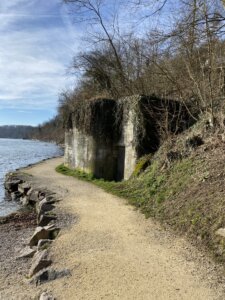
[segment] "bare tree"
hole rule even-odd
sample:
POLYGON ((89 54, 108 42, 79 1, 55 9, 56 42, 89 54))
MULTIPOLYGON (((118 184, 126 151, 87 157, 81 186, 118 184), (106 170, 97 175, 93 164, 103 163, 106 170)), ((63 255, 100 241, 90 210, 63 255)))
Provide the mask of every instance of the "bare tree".
MULTIPOLYGON (((110 13, 111 22, 107 22, 107 16, 104 14, 107 9, 106 0, 63 0, 65 4, 69 4, 74 17, 76 21, 88 23, 92 25, 92 38, 94 36, 94 40, 93 42, 94 44, 99 43, 106 43, 110 46, 112 55, 113 55, 117 72, 124 87, 128 89, 128 85, 122 63, 119 48, 119 39, 116 40, 116 36, 118 32, 118 29, 116 24, 117 20, 117 11, 114 6, 114 11, 110 13), (97 26, 99 31, 94 35, 93 26, 97 26)), ((112 7, 109 8, 112 9, 112 7)))
MULTIPOLYGON (((165 94, 170 95, 174 98, 179 98, 183 101, 186 99, 192 99, 201 111, 210 111, 211 115, 214 116, 214 110, 218 108, 218 104, 223 97, 224 100, 224 59, 222 54, 224 49, 223 34, 224 34, 225 18, 221 9, 221 1, 197 0, 192 0, 186 1, 180 0, 180 9, 183 8, 183 12, 180 11, 179 17, 176 21, 175 25, 169 32, 167 28, 164 32, 159 33, 157 38, 152 42, 157 45, 158 53, 153 57, 149 56, 149 65, 144 76, 150 72, 152 76, 152 70, 158 74, 158 79, 162 79, 165 94)), ((152 9, 152 1, 142 0, 135 2, 136 5, 148 5, 152 9)), ((169 1, 158 1, 159 10, 162 10, 169 1)), ((163 89, 161 89, 161 93, 157 92, 158 95, 162 93, 163 89)), ((157 10, 152 12, 157 14, 157 10)), ((150 41, 151 39, 152 33, 150 33, 150 41)), ((153 81, 158 85, 156 80, 153 81)))
MULTIPOLYGON (((116 23, 116 8, 109 22, 106 12, 111 4, 105 0, 64 0, 71 8, 75 19, 81 21, 92 24, 94 40, 91 48, 83 52, 74 58, 73 67, 82 71, 82 77, 78 95, 101 94, 108 94, 115 97, 138 93, 143 94, 154 94, 162 98, 175 99, 182 101, 191 100, 195 108, 203 112, 208 111, 213 116, 215 111, 224 98, 224 72, 225 68, 223 54, 225 47, 223 40, 224 26, 224 17, 220 9, 222 3, 218 0, 199 0, 179 1, 180 14, 172 24, 172 28, 163 28, 159 30, 150 31, 145 34, 138 35, 134 32, 125 35, 121 34, 120 29, 116 23)), ((164 9, 169 1, 157 1, 157 10, 152 11, 156 14, 164 9)), ((142 5, 149 6, 153 2, 149 0, 131 1, 137 7, 142 5)))

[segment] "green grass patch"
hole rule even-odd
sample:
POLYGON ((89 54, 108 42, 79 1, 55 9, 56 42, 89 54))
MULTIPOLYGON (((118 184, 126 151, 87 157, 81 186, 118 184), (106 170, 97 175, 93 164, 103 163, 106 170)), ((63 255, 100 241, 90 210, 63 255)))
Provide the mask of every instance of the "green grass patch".
POLYGON ((63 164, 60 165, 56 167, 56 169, 57 172, 65 175, 70 176, 81 179, 87 181, 92 181, 94 178, 93 174, 84 172, 78 169, 71 169, 67 167, 63 164))
POLYGON ((141 209, 142 212, 147 216, 154 216, 157 214, 162 214, 163 212, 162 206, 164 201, 168 200, 173 196, 181 191, 188 183, 190 179, 192 171, 192 164, 189 160, 178 161, 170 170, 162 170, 161 167, 157 161, 153 161, 150 167, 143 173, 139 176, 134 177, 132 176, 130 180, 121 182, 107 181, 94 178, 93 174, 87 173, 77 169, 70 169, 62 164, 56 168, 56 171, 62 174, 90 182, 113 194, 127 199, 129 203, 141 209))
POLYGON ((87 173, 81 170, 77 169, 71 169, 67 167, 63 164, 60 165, 56 167, 56 169, 57 172, 67 176, 71 176, 78 179, 86 181, 91 182, 96 185, 103 188, 108 191, 110 191, 112 187, 116 185, 116 184, 114 181, 110 182, 111 181, 106 181, 103 179, 96 179, 92 173, 87 173))

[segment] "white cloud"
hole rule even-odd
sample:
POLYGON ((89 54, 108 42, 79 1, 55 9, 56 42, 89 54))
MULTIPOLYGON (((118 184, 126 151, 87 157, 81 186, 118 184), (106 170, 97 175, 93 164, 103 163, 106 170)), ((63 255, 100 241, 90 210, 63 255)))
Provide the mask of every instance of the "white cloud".
POLYGON ((44 1, 40 0, 0 0, 0 20, 1 24, 0 33, 0 107, 18 107, 22 109, 27 109, 36 107, 53 109, 57 104, 58 92, 71 85, 74 79, 66 74, 66 69, 70 63, 73 55, 78 51, 79 42, 79 34, 74 31, 68 17, 62 15, 66 12, 56 6, 51 6, 44 1), (58 16, 58 18, 48 18, 49 15, 58 16), (45 16, 45 23, 42 24, 42 16, 45 16), (60 12, 63 17, 63 21, 60 16, 60 12))
POLYGON ((17 8, 22 6, 20 5, 23 5, 23 7, 29 3, 34 1, 30 0, 11 0, 9 1, 5 0, 7 1, 2 0, 0 3, 0 11, 2 12, 6 11, 6 12, 13 8, 17 8))

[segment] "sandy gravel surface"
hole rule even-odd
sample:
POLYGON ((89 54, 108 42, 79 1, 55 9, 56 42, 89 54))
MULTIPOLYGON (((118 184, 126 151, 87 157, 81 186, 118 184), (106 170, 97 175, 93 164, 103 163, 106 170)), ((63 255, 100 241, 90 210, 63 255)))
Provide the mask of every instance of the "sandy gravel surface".
MULTIPOLYGON (((15 217, 11 217, 6 223, 0 225, 0 300, 11 299, 17 299, 18 295, 16 291, 19 285, 19 291, 24 284, 21 280, 21 278, 25 278, 27 274, 27 270, 30 264, 29 259, 22 259, 18 260, 17 257, 19 254, 20 250, 24 248, 31 235, 32 235, 35 227, 35 223, 36 217, 34 214, 22 214, 21 217, 22 221, 19 220, 15 221, 15 217)), ((10 216, 16 216, 16 214, 14 214, 10 216)), ((26 289, 26 283, 25 286, 26 289)))
POLYGON ((13 283, 7 291, 3 289, 1 300, 10 299, 33 299, 42 291, 51 291, 58 300, 80 299, 90 300, 95 299, 125 299, 178 300, 185 299, 190 300, 225 299, 224 282, 216 276, 216 266, 203 254, 198 251, 183 238, 177 237, 161 228, 159 224, 155 224, 152 220, 146 220, 143 215, 136 211, 123 200, 109 194, 91 184, 58 174, 54 170, 57 165, 61 163, 61 159, 53 159, 25 170, 41 185, 59 194, 64 199, 58 205, 57 211, 74 215, 77 221, 63 229, 51 249, 55 269, 70 269, 72 277, 65 277, 37 287, 25 287, 21 290, 19 281, 13 283), (18 298, 13 298, 16 292, 18 298))

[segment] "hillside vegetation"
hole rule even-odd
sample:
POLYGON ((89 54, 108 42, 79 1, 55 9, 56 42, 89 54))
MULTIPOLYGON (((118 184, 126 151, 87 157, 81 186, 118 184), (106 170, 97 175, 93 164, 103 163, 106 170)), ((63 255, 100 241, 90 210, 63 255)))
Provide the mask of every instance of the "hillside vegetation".
POLYGON ((34 127, 30 126, 12 125, 7 125, 3 126, 0 126, 0 138, 4 138, 21 139, 28 139, 31 137, 32 133, 35 129, 34 127))
POLYGON ((63 126, 61 118, 58 116, 57 116, 52 119, 46 122, 45 122, 37 127, 35 127, 30 136, 33 139, 35 139, 48 142, 54 142, 57 144, 64 144, 64 135, 65 135, 63 126))
POLYGON ((48 142, 55 142, 58 144, 64 144, 64 129, 60 120, 59 117, 55 117, 55 118, 38 126, 34 127, 33 126, 13 125, 8 125, 0 126, 0 138, 22 139, 35 139, 48 142))

